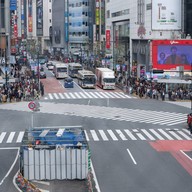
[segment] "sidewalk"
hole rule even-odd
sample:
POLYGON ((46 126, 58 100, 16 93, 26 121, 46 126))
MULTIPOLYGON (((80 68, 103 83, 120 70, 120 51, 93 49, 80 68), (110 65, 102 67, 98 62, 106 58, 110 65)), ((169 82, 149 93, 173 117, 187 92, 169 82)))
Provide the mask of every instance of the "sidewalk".
POLYGON ((164 101, 167 103, 175 104, 176 105, 185 107, 190 109, 191 107, 191 101, 164 101))

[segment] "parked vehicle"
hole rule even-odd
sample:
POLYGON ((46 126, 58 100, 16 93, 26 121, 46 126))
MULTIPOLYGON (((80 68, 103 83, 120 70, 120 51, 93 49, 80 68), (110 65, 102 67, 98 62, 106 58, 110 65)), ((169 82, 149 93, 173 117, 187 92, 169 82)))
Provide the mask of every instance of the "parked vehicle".
POLYGON ((114 71, 110 69, 106 68, 96 68, 97 84, 97 85, 103 89, 115 89, 115 78, 114 71))
POLYGON ((47 63, 47 66, 48 70, 53 70, 54 66, 52 62, 48 62, 50 63, 47 63))
POLYGON ((40 79, 46 78, 46 73, 44 71, 40 71, 40 79))

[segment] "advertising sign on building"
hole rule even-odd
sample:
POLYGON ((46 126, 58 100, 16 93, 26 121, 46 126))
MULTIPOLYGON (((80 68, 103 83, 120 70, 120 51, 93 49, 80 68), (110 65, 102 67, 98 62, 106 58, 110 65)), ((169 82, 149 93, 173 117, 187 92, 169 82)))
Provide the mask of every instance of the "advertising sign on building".
POLYGON ((110 49, 110 30, 106 30, 106 48, 109 49, 110 49))
POLYGON ((28 32, 32 32, 33 23, 32 18, 32 0, 28 0, 28 32))
POLYGON ((180 30, 181 28, 181 0, 153 0, 152 3, 152 29, 155 30, 180 30))
POLYGON ((100 26, 100 4, 99 0, 96 0, 96 5, 95 16, 96 30, 96 41, 99 41, 100 35, 99 24, 100 26))
POLYGON ((43 35, 43 0, 37 0, 37 16, 36 14, 37 20, 37 35, 39 36, 43 35))
POLYGON ((191 70, 192 58, 192 40, 153 40, 152 43, 152 58, 153 68, 158 69, 168 70, 175 69, 182 66, 184 69, 185 70, 191 70))
POLYGON ((17 0, 10 0, 10 10, 13 11, 17 10, 17 0))

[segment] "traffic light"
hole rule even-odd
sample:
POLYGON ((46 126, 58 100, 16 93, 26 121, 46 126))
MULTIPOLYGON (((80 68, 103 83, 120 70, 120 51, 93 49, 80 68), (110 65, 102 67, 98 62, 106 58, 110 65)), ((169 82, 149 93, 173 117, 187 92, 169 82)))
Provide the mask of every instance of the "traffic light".
POLYGON ((153 74, 160 73, 160 74, 164 73, 164 70, 153 70, 153 74))

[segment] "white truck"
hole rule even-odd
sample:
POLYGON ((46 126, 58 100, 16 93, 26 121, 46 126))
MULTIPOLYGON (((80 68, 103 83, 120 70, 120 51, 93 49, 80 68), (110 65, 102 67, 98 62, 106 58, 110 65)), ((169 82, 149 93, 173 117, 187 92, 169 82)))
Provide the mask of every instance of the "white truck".
POLYGON ((101 87, 103 89, 115 89, 115 78, 114 71, 108 68, 96 68, 95 72, 97 79, 97 86, 101 87))

